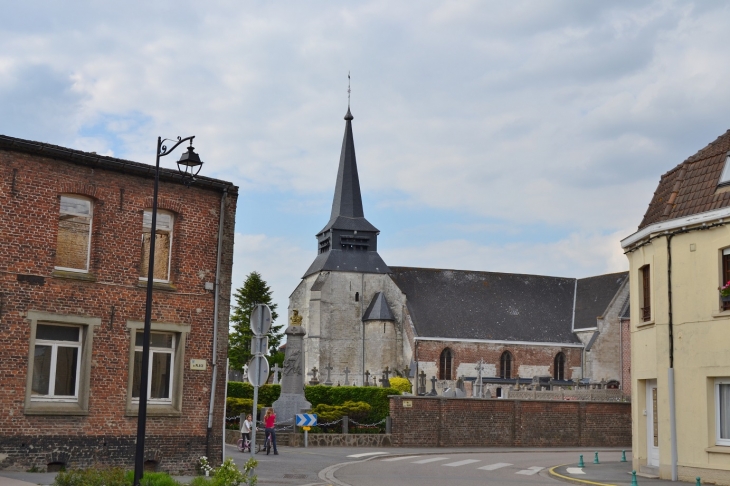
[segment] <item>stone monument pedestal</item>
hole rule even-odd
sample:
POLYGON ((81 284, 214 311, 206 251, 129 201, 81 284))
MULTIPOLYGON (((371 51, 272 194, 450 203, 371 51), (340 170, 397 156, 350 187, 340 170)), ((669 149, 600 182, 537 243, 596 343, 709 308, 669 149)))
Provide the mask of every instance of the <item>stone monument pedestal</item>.
POLYGON ((304 398, 304 373, 303 369, 304 357, 303 338, 307 332, 299 325, 291 325, 286 329, 287 341, 281 383, 281 395, 273 404, 278 424, 295 424, 295 415, 311 408, 311 403, 304 398))

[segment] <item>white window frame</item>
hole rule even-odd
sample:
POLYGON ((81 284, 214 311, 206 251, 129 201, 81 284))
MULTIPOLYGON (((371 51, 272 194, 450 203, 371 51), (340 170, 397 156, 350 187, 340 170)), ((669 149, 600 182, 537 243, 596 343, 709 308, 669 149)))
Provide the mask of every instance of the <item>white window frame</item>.
MULTIPOLYGON (((177 333, 171 332, 151 332, 151 334, 157 334, 170 335, 172 338, 172 346, 169 348, 156 347, 150 346, 149 351, 149 355, 147 389, 148 403, 153 404, 158 404, 171 405, 173 400, 175 381, 174 377, 175 373, 175 351, 178 337, 177 333), (157 398, 151 398, 152 375, 154 359, 153 361, 154 354, 170 354, 170 372, 168 384, 169 394, 168 398, 161 399, 157 398)), ((143 346, 135 346, 134 352, 143 352, 143 346)), ((139 397, 132 397, 132 403, 139 405, 139 397)), ((137 331, 141 335, 144 331, 137 331)), ((136 333, 135 340, 136 342, 136 333)))
POLYGON ((721 174, 718 182, 718 186, 726 185, 730 184, 730 152, 727 153, 725 162, 723 170, 721 174))
MULTIPOLYGON (((726 438, 721 438, 721 426, 720 417, 721 413, 720 406, 720 385, 730 385, 730 377, 726 378, 719 378, 715 379, 714 389, 715 401, 715 443, 719 446, 730 446, 730 437, 726 438)), ((727 416, 726 419, 730 420, 730 404, 728 404, 727 416)))
POLYGON ((60 341, 40 339, 36 338, 34 348, 39 345, 51 347, 51 364, 49 376, 49 395, 33 395, 31 390, 31 401, 38 402, 78 402, 81 368, 82 346, 83 335, 81 326, 67 325, 52 323, 41 322, 38 324, 59 327, 71 327, 76 329, 78 333, 78 341, 60 341), (57 363, 57 355, 58 347, 78 348, 76 359, 76 368, 74 390, 74 395, 55 395, 55 379, 57 363))
MULTIPOLYGON (((158 209, 157 212, 156 232, 161 229, 157 225, 159 222, 159 216, 162 214, 169 215, 170 219, 169 238, 168 260, 167 265, 167 279, 159 279, 153 278, 153 282, 168 283, 170 282, 173 243, 175 220, 175 216, 173 212, 158 209)), ((152 210, 145 209, 143 212, 143 220, 142 243, 144 245, 144 230, 146 227, 144 221, 144 214, 149 213, 151 217, 152 210)), ((147 281, 147 275, 138 277, 140 281, 147 281)), ((148 266, 147 273, 149 270, 149 257, 148 260, 148 266)), ((150 231, 151 229, 151 219, 150 221, 150 231)), ((155 252, 157 255, 157 247, 155 252)))
POLYGON ((70 212, 61 213, 60 206, 60 199, 59 200, 59 219, 62 213, 80 217, 89 217, 89 230, 88 245, 86 255, 86 269, 80 269, 68 267, 54 266, 55 269, 65 271, 81 273, 89 273, 90 263, 91 244, 92 240, 93 220, 94 204, 91 198, 70 194, 61 194, 60 198, 63 198, 75 199, 88 202, 89 204, 89 215, 70 212))

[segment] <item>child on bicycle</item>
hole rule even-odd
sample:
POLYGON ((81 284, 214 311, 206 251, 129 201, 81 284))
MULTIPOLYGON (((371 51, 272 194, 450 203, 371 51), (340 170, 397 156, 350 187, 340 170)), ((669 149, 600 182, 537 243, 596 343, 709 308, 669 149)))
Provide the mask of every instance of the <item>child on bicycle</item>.
POLYGON ((250 443, 251 433, 253 429, 252 418, 252 414, 248 414, 246 418, 241 425, 241 437, 242 435, 243 452, 250 451, 250 443))
POLYGON ((273 408, 268 408, 265 414, 264 419, 265 430, 266 444, 266 451, 268 455, 272 446, 274 451, 274 455, 278 455, 276 443, 275 424, 276 420, 276 416, 274 412, 273 408))

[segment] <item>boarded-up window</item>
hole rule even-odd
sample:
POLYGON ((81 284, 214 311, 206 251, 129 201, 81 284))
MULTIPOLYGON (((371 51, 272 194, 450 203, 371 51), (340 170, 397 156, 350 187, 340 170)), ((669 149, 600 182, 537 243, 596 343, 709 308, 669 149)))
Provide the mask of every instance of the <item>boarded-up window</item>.
MULTIPOLYGON (((156 232, 153 280, 160 281, 169 281, 173 225, 173 218, 172 214, 158 211, 156 223, 156 232)), ((142 252, 142 258, 140 268, 140 277, 146 279, 148 275, 149 261, 151 224, 152 212, 145 209, 143 219, 142 252)))
POLYGON ((91 225, 92 217, 90 200, 73 196, 61 196, 60 205, 55 267, 60 269, 82 271, 88 271, 91 234, 91 225))

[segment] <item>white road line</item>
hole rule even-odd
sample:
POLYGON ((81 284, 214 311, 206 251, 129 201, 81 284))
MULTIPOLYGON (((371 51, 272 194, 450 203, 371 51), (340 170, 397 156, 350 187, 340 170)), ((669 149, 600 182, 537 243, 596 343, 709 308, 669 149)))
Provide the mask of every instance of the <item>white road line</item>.
POLYGON ((450 459, 446 457, 436 457, 434 458, 430 458, 417 461, 413 461, 414 464, 424 464, 439 461, 446 460, 450 459))
POLYGON ((404 460, 417 458, 422 456, 401 456, 403 457, 386 458, 381 460, 384 462, 388 462, 404 460))
POLYGON ((385 455, 390 454, 387 452, 372 452, 368 453, 363 453, 351 455, 346 456, 352 458, 358 458, 370 456, 381 455, 385 455))
POLYGON ((464 460, 446 464, 442 464, 442 466, 459 467, 467 464, 471 464, 476 462, 480 462, 480 460, 472 459, 466 459, 468 460, 464 460))
POLYGON ((510 463, 497 463, 489 465, 481 467, 477 469, 493 471, 494 470, 509 466, 510 466, 514 465, 510 463))
POLYGON ((533 475, 545 468, 543 467, 538 466, 534 466, 525 470, 521 470, 516 472, 515 474, 529 475, 533 475))
POLYGON ((565 469, 568 474, 580 475, 581 474, 585 474, 585 472, 581 469, 583 468, 573 467, 569 467, 565 469))

